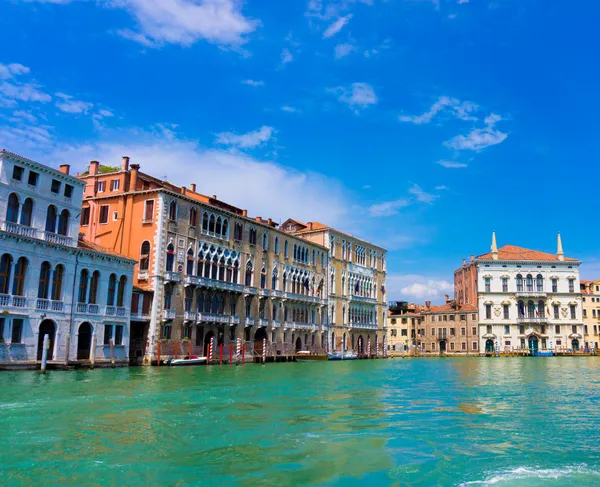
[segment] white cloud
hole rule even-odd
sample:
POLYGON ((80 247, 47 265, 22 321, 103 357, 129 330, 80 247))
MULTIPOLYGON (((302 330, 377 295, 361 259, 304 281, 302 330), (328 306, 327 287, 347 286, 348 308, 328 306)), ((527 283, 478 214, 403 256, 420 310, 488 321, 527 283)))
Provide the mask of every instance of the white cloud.
POLYGON ((495 128, 495 124, 503 119, 498 114, 491 114, 484 119, 485 127, 474 129, 466 135, 458 135, 443 143, 448 147, 455 150, 472 150, 476 151, 484 149, 488 147, 502 143, 509 135, 495 128))
POLYGON ((327 27, 323 34, 323 38, 329 38, 334 36, 341 31, 344 26, 351 20, 353 14, 348 14, 348 15, 341 17, 327 27))
POLYGON ((448 108, 454 116, 462 120, 477 120, 477 118, 472 114, 479 109, 479 106, 473 102, 467 101, 462 102, 458 99, 445 96, 441 96, 430 108, 429 110, 420 115, 402 115, 398 117, 401 122, 409 122, 415 124, 424 124, 428 123, 439 113, 448 108))
POLYGON ((469 3, 469 0, 457 0, 457 4, 464 4, 469 3))
POLYGON ((340 87, 334 88, 328 91, 336 94, 340 102, 348 104, 356 113, 361 109, 369 108, 369 106, 377 104, 378 99, 373 89, 369 84, 361 82, 355 82, 349 87, 340 87))
POLYGON ((447 190, 448 188, 448 187, 444 185, 440 185, 435 187, 436 190, 447 190))
POLYGON ((12 83, 5 81, 0 84, 0 99, 4 99, 9 105, 17 101, 24 102, 35 102, 46 103, 51 101, 52 97, 46 93, 40 90, 40 86, 34 83, 12 83))
POLYGON ((455 161, 441 160, 436 163, 446 168, 464 168, 468 167, 468 164, 464 163, 457 162, 455 161))
POLYGON ((397 274, 389 273, 386 279, 387 288, 390 299, 402 299, 419 302, 421 303, 426 300, 437 301, 444 301, 444 294, 452 294, 453 290, 452 283, 442 278, 431 276, 427 276, 416 274, 397 274))
POLYGON ((434 202, 440 196, 424 191, 418 184, 413 184, 411 188, 408 190, 410 194, 414 195, 417 201, 424 203, 430 204, 434 202))
POLYGON ((264 86, 264 82, 263 81, 248 79, 242 81, 242 84, 244 84, 255 87, 264 86))
POLYGON ((299 109, 288 105, 285 105, 281 107, 281 110, 290 113, 299 113, 300 111, 299 109))
POLYGON ((101 117, 113 117, 114 115, 111 111, 104 109, 100 109, 96 115, 96 117, 100 116, 101 117))
POLYGON ((371 205, 368 210, 371 217, 383 217, 392 216, 398 213, 399 209, 409 206, 411 204, 409 200, 405 199, 400 199, 398 200, 390 201, 371 205))
POLYGON ((37 117, 30 113, 22 110, 17 110, 13 112, 13 116, 23 120, 29 123, 34 124, 37 122, 37 117))
POLYGON ((17 63, 7 64, 0 64, 0 79, 9 79, 19 75, 26 74, 30 73, 30 69, 27 67, 17 63))
POLYGON ((286 64, 292 61, 293 60, 293 56, 291 52, 288 48, 284 48, 282 51, 281 56, 281 62, 282 64, 286 64))
POLYGON ((343 43, 335 46, 334 51, 335 60, 336 59, 340 59, 348 55, 357 50, 357 49, 353 44, 349 43, 343 43))
POLYGON ((239 135, 229 132, 225 132, 217 134, 216 143, 236 147, 242 149, 249 149, 254 148, 268 141, 273 137, 274 129, 268 126, 261 126, 258 130, 239 135))
POLYGON ((60 99, 60 101, 56 101, 55 105, 62 111, 67 113, 74 114, 86 114, 92 109, 94 105, 92 103, 76 100, 71 96, 63 93, 55 93, 55 96, 60 99))

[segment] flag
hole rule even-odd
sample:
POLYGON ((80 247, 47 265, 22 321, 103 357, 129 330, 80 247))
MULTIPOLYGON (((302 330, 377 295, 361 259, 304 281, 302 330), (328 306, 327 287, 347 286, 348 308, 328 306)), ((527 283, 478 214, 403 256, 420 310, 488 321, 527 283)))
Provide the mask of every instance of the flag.
POLYGON ((304 281, 303 285, 308 291, 309 289, 309 280, 307 277, 304 281))
POLYGON ((356 294, 357 293, 359 292, 359 282, 357 279, 354 290, 356 294))
POLYGON ((546 307, 547 318, 548 317, 552 316, 551 315, 550 311, 548 307, 546 307))
POLYGON ((535 316, 538 317, 538 308, 534 303, 535 316))
POLYGON ((383 284, 381 287, 381 292, 384 296, 386 292, 385 286, 383 284))
POLYGON ((319 284, 317 289, 317 293, 320 293, 322 290, 324 282, 324 279, 322 278, 319 284))
POLYGON ((523 302, 519 302, 519 310, 521 317, 524 317, 525 315, 525 311, 523 302))

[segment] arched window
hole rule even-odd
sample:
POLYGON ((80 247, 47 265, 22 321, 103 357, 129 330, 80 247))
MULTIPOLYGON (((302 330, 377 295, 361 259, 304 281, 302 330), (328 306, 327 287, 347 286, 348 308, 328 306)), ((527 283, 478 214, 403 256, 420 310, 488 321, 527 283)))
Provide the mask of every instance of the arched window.
POLYGON ((68 233, 68 225, 69 217, 70 215, 68 210, 64 208, 60 214, 60 215, 58 223, 58 228, 57 233, 61 235, 65 235, 65 237, 68 233))
POLYGON ((174 245, 170 242, 167 247, 166 264, 166 271, 173 271, 174 269, 174 264, 175 254, 174 245))
POLYGON ((211 313, 216 314, 217 314, 218 309, 218 305, 217 296, 215 295, 213 295, 211 301, 211 313))
POLYGON ((278 273, 277 269, 274 269, 272 273, 272 289, 274 290, 278 289, 277 288, 278 273))
POLYGON ((541 318, 545 318, 545 310, 544 301, 540 300, 539 302, 538 300, 538 306, 537 310, 538 312, 538 316, 541 318))
POLYGON ((539 292, 543 292, 543 278, 541 274, 538 274, 536 277, 536 291, 539 292))
POLYGON ((192 207, 190 210, 189 217, 189 225, 192 226, 196 226, 197 222, 197 211, 196 209, 192 207))
POLYGON ((313 248, 312 253, 312 264, 315 265, 316 265, 316 252, 313 248))
POLYGON ((141 246, 140 252, 139 271, 148 271, 149 269, 150 246, 150 241, 144 241, 141 246))
POLYGON ((297 246, 298 245, 294 244, 293 253, 293 259, 296 260, 297 260, 297 246))
POLYGON ((284 272, 283 274, 282 285, 282 291, 285 292, 287 291, 287 273, 284 272))
POLYGON ((93 272, 90 286, 89 303, 92 304, 97 304, 97 298, 100 275, 99 270, 98 272, 97 270, 93 272))
POLYGON ((56 229, 57 217, 57 211, 55 206, 53 205, 49 205, 47 212, 46 220, 45 231, 53 233, 55 233, 56 229))
POLYGON ((233 266, 233 275, 232 282, 234 283, 238 283, 239 265, 240 264, 236 261, 233 266))
POLYGON ((176 220, 177 218, 177 204, 174 200, 170 202, 169 209, 169 219, 172 220, 176 220))
POLYGON ((223 221, 222 228, 222 238, 228 238, 228 228, 229 226, 228 219, 224 219, 223 221))
POLYGON ((274 240, 274 252, 277 254, 279 254, 279 238, 276 236, 274 240))
POLYGON ((226 264, 226 272, 225 281, 228 282, 233 282, 232 277, 232 267, 231 262, 229 259, 226 264))
POLYGON ((267 250, 268 246, 268 233, 266 232, 264 232, 262 238, 262 248, 265 250, 267 250))
POLYGON ((289 244, 288 240, 285 240, 284 245, 284 257, 287 258, 289 257, 289 244))
POLYGON ((219 261, 219 274, 218 279, 222 281, 226 280, 225 279, 225 262, 224 257, 221 257, 219 261))
POLYGON ((19 199, 17 193, 12 193, 9 195, 7 209, 6 221, 12 223, 17 223, 19 214, 19 199))
POLYGON ((215 217, 214 215, 210 215, 209 224, 209 232, 214 234, 215 230, 215 221, 216 223, 215 217))
POLYGON ((0 260, 0 294, 9 294, 10 275, 11 277, 12 262, 13 260, 11 254, 3 254, 0 260))
POLYGON ((122 307, 124 306, 124 302, 125 290, 127 282, 127 277, 124 275, 122 275, 119 281, 119 283, 117 295, 117 307, 122 307))
POLYGON ((204 277, 206 278, 210 278, 211 264, 212 264, 210 255, 207 254, 205 258, 204 265, 204 277))
POLYGON ((214 255, 212 259, 211 278, 216 280, 218 277, 218 268, 217 255, 214 255))
POLYGON ((207 232, 208 231, 209 219, 208 214, 209 213, 205 212, 203 214, 202 226, 202 230, 203 232, 207 232))
POLYGON ((247 286, 251 286, 252 284, 252 272, 253 270, 251 262, 248 262, 246 266, 245 279, 245 285, 247 286))
POLYGON ((256 229, 254 228, 250 228, 249 231, 249 243, 252 245, 256 245, 256 237, 257 239, 256 229))
POLYGON ((264 267, 261 270, 260 287, 265 290, 266 286, 266 279, 267 275, 266 270, 264 267))
POLYGON ((526 278, 526 291, 531 292, 533 291, 533 279, 531 275, 529 273, 526 278))
POLYGON ((535 306, 534 302, 530 300, 529 302, 528 300, 528 313, 527 317, 530 318, 534 318, 535 316, 535 306))
POLYGON ((204 295, 200 293, 197 297, 197 312, 202 313, 204 310, 203 306, 204 304, 204 295))
POLYGON ((78 303, 85 303, 87 298, 88 280, 89 274, 87 270, 83 269, 80 274, 79 292, 78 297, 78 303))
POLYGON ((24 256, 18 259, 15 269, 15 272, 13 284, 13 289, 12 294, 16 296, 24 296, 24 284, 28 262, 24 256))
POLYGON ((117 283, 116 273, 115 275, 114 273, 110 275, 109 280, 107 303, 108 306, 114 306, 115 304, 115 295, 116 291, 117 283))
POLYGON ((516 276, 517 292, 523 292, 523 278, 520 274, 516 276))
POLYGON ((51 267, 49 262, 45 261, 41 265, 39 281, 38 290, 38 298, 43 299, 47 299, 48 295, 50 280, 50 271, 51 267))
POLYGON ((194 260, 194 253, 192 249, 193 248, 189 248, 187 252, 187 253, 186 274, 191 276, 192 274, 193 276, 194 260))
POLYGON ((30 226, 31 225, 33 206, 33 201, 31 198, 27 198, 25 201, 21 210, 20 225, 30 226))
POLYGON ((61 265, 57 265, 55 269, 54 269, 52 285, 52 290, 51 299, 59 302, 62 298, 62 286, 64 271, 64 267, 61 265))
POLYGON ((221 236, 222 225, 221 222, 221 216, 217 217, 215 227, 215 235, 219 237, 221 236))
POLYGON ((222 295, 219 295, 217 299, 217 314, 224 314, 224 299, 222 295))

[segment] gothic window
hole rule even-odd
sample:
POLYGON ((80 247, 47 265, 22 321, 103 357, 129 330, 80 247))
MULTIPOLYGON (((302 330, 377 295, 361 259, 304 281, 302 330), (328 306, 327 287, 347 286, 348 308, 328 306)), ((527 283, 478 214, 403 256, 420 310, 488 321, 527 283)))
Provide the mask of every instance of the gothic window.
POLYGON ((263 289, 267 288, 266 287, 266 280, 267 274, 265 269, 264 266, 261 270, 260 287, 263 289))
POLYGON ((246 266, 245 277, 245 285, 247 286, 251 286, 252 284, 252 272, 253 270, 251 262, 249 261, 246 266))
POLYGON ((264 232, 262 238, 262 246, 263 250, 267 250, 268 248, 268 233, 266 232, 264 232))
POLYGON ((62 288, 64 272, 64 267, 61 265, 57 265, 53 273, 52 289, 51 298, 52 300, 59 301, 62 299, 62 288))
POLYGON ((117 305, 118 307, 122 307, 124 306, 124 302, 125 290, 127 282, 127 279, 125 275, 122 275, 119 281, 117 296, 117 305))
POLYGON ((166 271, 174 271, 175 251, 173 243, 169 243, 167 247, 166 264, 166 271))
POLYGON ((207 231, 208 233, 209 217, 207 212, 206 212, 203 213, 202 222, 202 231, 206 233, 207 231))
POLYGON ((17 223, 19 214, 19 199, 17 193, 12 193, 9 195, 7 209, 6 221, 12 223, 17 223))
POLYGON ((24 296, 24 284, 28 262, 24 256, 18 259, 15 269, 15 271, 12 294, 16 296, 24 296))
POLYGON ((100 277, 100 274, 97 270, 93 272, 90 286, 89 303, 93 304, 97 304, 98 289, 100 277))
POLYGON ((274 252, 275 254, 279 254, 279 237, 276 236, 274 240, 274 252))
POLYGON ((196 209, 192 207, 190 210, 189 215, 189 225, 192 226, 196 226, 197 222, 197 211, 196 209))
POLYGON ((141 246, 140 253, 139 267, 140 271, 148 271, 149 267, 150 247, 150 241, 144 241, 141 246))
POLYGON ((83 269, 80 274, 79 292, 78 297, 78 303, 85 303, 87 298, 87 294, 88 278, 89 274, 87 270, 83 269))
POLYGON ((0 260, 0 294, 9 294, 9 286, 13 260, 11 254, 3 254, 0 260))
POLYGON ((285 240, 284 245, 284 257, 287 258, 289 257, 289 244, 288 240, 285 240))
POLYGON ((114 273, 110 275, 109 280, 107 303, 108 306, 114 306, 115 302, 115 296, 116 292, 117 282, 116 273, 115 275, 114 273))
POLYGON ((46 261, 41 264, 41 266, 38 289, 38 298, 47 299, 49 290, 50 282, 50 275, 51 267, 49 262, 46 261))
POLYGON ((55 206, 51 204, 48 208, 47 212, 46 219, 45 231, 54 233, 56 230, 57 214, 57 210, 55 206))
POLYGON ((21 210, 20 225, 30 226, 31 225, 33 206, 33 201, 31 198, 27 198, 25 201, 21 210))
POLYGON ((177 204, 174 200, 170 202, 169 209, 169 219, 173 221, 177 219, 177 204))
POLYGON ((59 216, 57 233, 60 235, 65 235, 65 237, 68 233, 68 225, 69 217, 70 215, 68 210, 67 209, 63 209, 59 216))
POLYGON ((186 273, 188 275, 193 275, 194 263, 194 253, 192 249, 193 248, 189 248, 187 252, 186 273))

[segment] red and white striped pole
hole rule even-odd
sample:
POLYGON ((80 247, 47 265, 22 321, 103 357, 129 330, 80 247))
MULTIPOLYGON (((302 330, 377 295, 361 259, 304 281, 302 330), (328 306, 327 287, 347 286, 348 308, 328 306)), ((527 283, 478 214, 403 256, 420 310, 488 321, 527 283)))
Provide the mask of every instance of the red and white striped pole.
POLYGON ((370 336, 368 339, 367 348, 367 352, 370 359, 371 356, 371 347, 370 336))
POLYGON ((208 355, 207 362, 209 365, 212 361, 213 357, 213 355, 214 337, 211 337, 209 345, 208 355))
POLYGON ((236 342, 236 355, 238 360, 240 359, 241 353, 241 338, 238 338, 236 342))
POLYGON ((264 337, 263 342, 263 348, 262 355, 263 363, 266 363, 266 340, 264 337))

